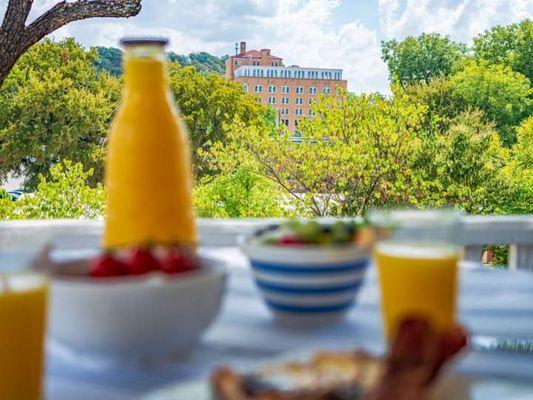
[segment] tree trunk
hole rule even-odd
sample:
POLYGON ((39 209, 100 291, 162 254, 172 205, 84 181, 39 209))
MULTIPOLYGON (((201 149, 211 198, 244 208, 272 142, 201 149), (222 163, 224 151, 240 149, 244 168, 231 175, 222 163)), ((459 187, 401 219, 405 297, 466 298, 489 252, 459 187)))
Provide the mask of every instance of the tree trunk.
POLYGON ((26 26, 26 21, 31 9, 33 0, 9 0, 0 30, 0 87, 20 56, 34 44, 47 35, 70 22, 95 17, 129 17, 137 15, 141 8, 141 0, 79 0, 72 2, 60 1, 30 24, 26 26))

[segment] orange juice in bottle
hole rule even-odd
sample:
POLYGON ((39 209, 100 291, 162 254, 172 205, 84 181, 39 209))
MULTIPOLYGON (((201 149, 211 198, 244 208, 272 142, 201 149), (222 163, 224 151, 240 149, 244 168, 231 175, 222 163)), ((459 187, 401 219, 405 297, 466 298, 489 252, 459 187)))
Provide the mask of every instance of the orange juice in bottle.
POLYGON ((113 122, 109 136, 106 166, 106 180, 107 197, 106 220, 103 242, 104 248, 112 248, 150 243, 196 245, 196 230, 191 199, 192 183, 190 152, 187 131, 178 114, 168 86, 164 48, 167 42, 163 39, 125 39, 121 42, 124 47, 124 73, 125 87, 121 104, 113 122))

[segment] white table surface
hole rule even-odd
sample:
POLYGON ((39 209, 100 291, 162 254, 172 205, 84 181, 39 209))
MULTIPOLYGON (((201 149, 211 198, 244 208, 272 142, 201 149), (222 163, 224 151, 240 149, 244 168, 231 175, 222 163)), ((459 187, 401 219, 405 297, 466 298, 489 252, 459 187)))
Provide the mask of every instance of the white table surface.
MULTIPOLYGON (((352 348, 360 346, 379 352, 382 348, 378 290, 374 270, 370 270, 355 307, 350 311, 346 320, 336 325, 309 330, 299 330, 284 328, 277 325, 262 302, 252 280, 246 260, 235 247, 201 249, 205 253, 225 259, 229 265, 229 275, 227 291, 221 313, 196 348, 187 359, 163 362, 156 365, 127 365, 82 357, 52 343, 49 348, 47 383, 47 400, 98 399, 120 400, 140 398, 148 392, 171 384, 205 378, 214 366, 229 363, 236 366, 248 365, 292 351, 319 349, 331 347, 352 348)), ((510 338, 533 338, 533 273, 527 272, 462 268, 461 276, 460 319, 473 333, 510 338)), ((458 364, 458 369, 469 373, 518 378, 533 381, 533 355, 498 353, 470 353, 458 364)))

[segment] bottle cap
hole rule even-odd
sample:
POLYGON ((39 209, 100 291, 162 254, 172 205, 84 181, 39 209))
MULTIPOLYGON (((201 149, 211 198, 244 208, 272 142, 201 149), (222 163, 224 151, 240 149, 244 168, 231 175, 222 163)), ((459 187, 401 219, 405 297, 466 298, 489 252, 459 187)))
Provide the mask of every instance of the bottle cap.
POLYGON ((138 45, 153 45, 166 46, 169 41, 167 38, 145 37, 125 37, 120 40, 120 44, 123 46, 138 45))

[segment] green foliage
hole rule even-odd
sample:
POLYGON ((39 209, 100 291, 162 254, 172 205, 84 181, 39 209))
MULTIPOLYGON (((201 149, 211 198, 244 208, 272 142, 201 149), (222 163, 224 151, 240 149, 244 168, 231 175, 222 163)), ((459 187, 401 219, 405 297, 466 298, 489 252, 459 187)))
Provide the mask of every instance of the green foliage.
POLYGON ((415 149, 415 157, 412 167, 419 181, 417 187, 417 202, 422 205, 434 207, 451 206, 459 207, 469 213, 477 214, 495 212, 494 205, 502 187, 499 171, 507 163, 507 151, 500 146, 499 137, 489 124, 483 123, 481 112, 467 112, 452 119, 447 129, 430 135, 420 134, 420 146, 415 149))
POLYGON ((528 80, 521 74, 513 71, 508 67, 500 65, 489 65, 472 63, 450 78, 450 90, 457 101, 461 104, 463 109, 470 107, 479 109, 483 111, 487 121, 494 122, 504 145, 509 146, 516 142, 515 127, 526 117, 532 113, 531 93, 533 93, 528 80))
POLYGON ((411 104, 401 97, 388 100, 378 95, 367 95, 355 96, 344 93, 339 100, 332 97, 322 98, 315 106, 316 118, 311 121, 302 119, 299 128, 304 139, 300 144, 293 143, 288 132, 272 132, 260 127, 247 127, 238 121, 228 128, 227 139, 224 143, 218 143, 213 149, 213 158, 222 171, 230 170, 238 165, 253 165, 255 172, 275 182, 295 203, 294 207, 298 213, 319 215, 362 215, 369 207, 386 204, 401 204, 409 201, 409 193, 405 192, 406 183, 410 181, 409 159, 415 133, 419 126, 424 110, 423 106, 411 104))
POLYGON ((460 43, 456 43, 447 38, 435 33, 423 34, 417 37, 408 37, 402 41, 392 40, 382 42, 382 59, 387 63, 391 81, 397 81, 404 85, 413 83, 428 82, 432 79, 441 76, 449 76, 466 55, 466 46, 460 43))
MULTIPOLYGON (((303 120, 299 126, 304 140, 299 144, 293 143, 286 132, 274 132, 254 127, 244 127, 239 121, 230 127, 226 142, 217 144, 212 150, 213 159, 223 173, 239 165, 250 165, 258 173, 278 184, 279 188, 294 201, 294 211, 304 215, 362 215, 371 207, 380 206, 408 205, 421 207, 452 206, 474 213, 500 212, 500 202, 504 195, 516 190, 501 172, 509 161, 508 151, 501 146, 498 136, 491 125, 483 121, 482 113, 478 111, 466 112, 452 118, 444 125, 435 124, 433 131, 427 129, 427 106, 415 102, 396 87, 394 98, 386 99, 378 95, 342 95, 341 99, 322 98, 315 107, 317 117, 311 121, 303 120)), ((506 201, 513 204, 514 198, 506 196, 506 201)))
POLYGON ((225 61, 228 57, 220 57, 214 56, 206 52, 201 52, 191 53, 188 55, 178 55, 169 51, 168 56, 169 61, 176 61, 183 66, 193 66, 198 72, 206 74, 209 73, 216 73, 222 75, 225 73, 225 61))
POLYGON ((508 190, 502 194, 499 200, 499 208, 498 212, 503 213, 517 214, 524 213, 533 213, 533 116, 530 116, 517 130, 517 142, 511 152, 511 160, 503 170, 503 173, 510 186, 508 190))
MULTIPOLYGON (((225 61, 227 57, 218 57, 205 52, 190 53, 189 55, 179 55, 173 52, 168 52, 167 57, 170 62, 177 62, 182 66, 193 66, 197 72, 206 74, 213 73, 224 75, 225 71, 225 61)), ((111 47, 105 47, 97 46, 95 49, 98 55, 97 59, 95 60, 94 64, 99 70, 104 71, 114 76, 121 76, 123 71, 122 62, 122 50, 111 47)))
POLYGON ((238 83, 229 81, 217 74, 200 74, 192 67, 182 67, 177 63, 170 63, 169 68, 170 87, 181 110, 184 119, 189 128, 192 143, 193 155, 197 175, 202 176, 210 172, 201 155, 209 148, 210 144, 216 141, 224 140, 225 136, 224 126, 237 119, 248 125, 261 123, 270 115, 267 108, 259 104, 253 96, 246 94, 238 83))
POLYGON ((121 50, 116 48, 110 47, 106 47, 96 46, 95 49, 98 55, 98 56, 94 63, 94 64, 98 70, 105 71, 111 75, 116 76, 121 76, 123 71, 122 60, 122 54, 121 50))
POLYGON ((518 166, 524 169, 533 171, 533 116, 530 116, 528 119, 524 120, 522 124, 517 128, 517 142, 513 149, 514 158, 518 166))
POLYGON ((232 173, 203 178, 194 191, 194 198, 197 217, 221 218, 230 217, 236 218, 251 217, 278 217, 286 214, 280 203, 281 196, 278 189, 269 181, 246 168, 240 168, 232 173))
POLYGON ((41 175, 35 192, 25 196, 19 201, 10 201, 0 200, 0 219, 36 219, 59 218, 94 218, 103 216, 104 196, 104 190, 102 185, 98 184, 93 188, 86 184, 93 173, 93 169, 84 170, 82 164, 65 161, 51 167, 49 180, 41 175))
POLYGON ((103 144, 112 115, 118 101, 120 90, 118 81, 106 74, 99 74, 93 65, 97 55, 91 51, 87 52, 71 38, 57 43, 47 40, 36 45, 20 59, 6 80, 0 92, 0 180, 4 180, 10 172, 25 177, 24 188, 33 189, 38 185, 40 173, 47 178, 51 166, 65 159, 74 159, 95 170, 93 182, 101 179, 102 174, 103 144))
POLYGON ((521 73, 527 77, 533 85, 533 22, 530 18, 518 23, 505 26, 496 26, 482 34, 474 38, 474 50, 476 58, 489 63, 497 63, 510 66, 513 70, 521 73))

